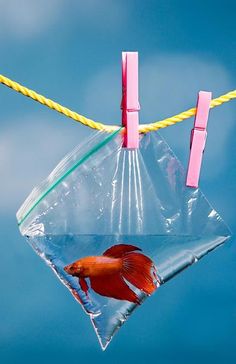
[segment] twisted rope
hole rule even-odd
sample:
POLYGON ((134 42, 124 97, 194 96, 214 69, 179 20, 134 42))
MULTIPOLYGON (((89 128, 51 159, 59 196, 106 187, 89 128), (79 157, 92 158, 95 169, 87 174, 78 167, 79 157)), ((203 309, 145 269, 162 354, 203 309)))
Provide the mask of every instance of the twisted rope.
MULTIPOLYGON (((47 98, 8 78, 0 74, 0 83, 1 83, 18 92, 26 96, 31 98, 36 101, 66 116, 91 128, 108 132, 113 132, 119 129, 121 127, 117 125, 108 125, 98 122, 96 122, 67 108, 52 100, 47 98)), ((148 124, 143 124, 139 126, 139 133, 146 133, 170 126, 180 122, 193 116, 196 114, 196 108, 192 108, 174 116, 158 121, 148 124)), ((210 101, 211 102, 210 107, 213 108, 229 101, 236 98, 236 89, 210 101)))

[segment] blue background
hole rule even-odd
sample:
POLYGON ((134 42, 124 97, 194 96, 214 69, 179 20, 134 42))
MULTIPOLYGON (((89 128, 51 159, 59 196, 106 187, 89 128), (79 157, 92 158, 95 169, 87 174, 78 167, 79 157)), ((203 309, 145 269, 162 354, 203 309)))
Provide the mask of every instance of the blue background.
MULTIPOLYGON (((0 227, 1 284, 0 307, 0 363, 61 363, 70 362, 123 363, 129 362, 144 363, 148 361, 160 363, 236 363, 236 249, 233 241, 218 249, 165 285, 129 318, 105 352, 101 351, 88 318, 67 291, 20 236, 14 214, 33 187, 45 177, 65 154, 93 131, 78 124, 2 86, 0 90, 0 227)), ((85 1, 45 0, 0 0, 1 21, 0 26, 0 72, 5 75, 93 119, 109 123, 120 123, 120 63, 122 50, 139 50, 140 78, 141 123, 152 122, 172 115, 195 105, 198 90, 209 90, 216 97, 236 88, 235 54, 236 40, 235 16, 236 6, 234 1, 202 0, 192 2, 185 0, 136 1, 90 0, 85 1)), ((235 100, 211 111, 208 138, 201 178, 201 189, 235 234, 236 170, 236 127, 235 100)), ((166 129, 161 132, 186 167, 189 151, 189 134, 193 123, 192 119, 166 129)))

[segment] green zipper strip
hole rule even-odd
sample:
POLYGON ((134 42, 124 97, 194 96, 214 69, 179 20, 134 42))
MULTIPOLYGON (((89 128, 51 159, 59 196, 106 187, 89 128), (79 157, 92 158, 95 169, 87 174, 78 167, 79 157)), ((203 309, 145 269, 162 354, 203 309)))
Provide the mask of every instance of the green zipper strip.
POLYGON ((46 191, 42 193, 31 207, 27 212, 18 222, 18 226, 20 226, 26 219, 34 209, 50 192, 68 176, 79 166, 83 163, 90 157, 99 150, 112 140, 120 131, 122 127, 111 134, 100 143, 95 146, 88 152, 77 162, 67 171, 52 184, 46 191))

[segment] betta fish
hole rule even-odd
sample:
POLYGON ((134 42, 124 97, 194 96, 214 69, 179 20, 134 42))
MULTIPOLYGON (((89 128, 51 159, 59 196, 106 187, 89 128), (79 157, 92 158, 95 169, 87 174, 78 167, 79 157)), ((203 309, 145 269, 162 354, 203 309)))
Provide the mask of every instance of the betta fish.
POLYGON ((114 298, 120 300, 126 300, 140 305, 140 300, 136 293, 132 290, 132 286, 140 290, 147 295, 151 295, 159 285, 160 281, 156 274, 156 267, 150 258, 139 252, 137 252, 142 250, 134 245, 121 244, 113 246, 107 250, 100 256, 89 256, 82 258, 63 268, 68 274, 79 278, 79 283, 81 288, 85 293, 87 297, 89 288, 86 279, 89 279, 91 288, 98 294, 104 296, 114 298))

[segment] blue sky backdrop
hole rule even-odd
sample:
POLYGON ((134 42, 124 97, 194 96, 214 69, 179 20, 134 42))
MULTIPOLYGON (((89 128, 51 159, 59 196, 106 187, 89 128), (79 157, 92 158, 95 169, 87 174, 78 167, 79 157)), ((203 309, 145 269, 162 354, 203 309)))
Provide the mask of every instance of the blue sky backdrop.
MULTIPOLYGON (((74 122, 0 85, 0 166, 1 170, 0 213, 1 298, 0 303, 0 362, 5 364, 24 363, 49 363, 82 362, 95 363, 157 362, 163 364, 176 363, 235 363, 236 325, 236 251, 234 240, 212 253, 168 283, 133 314, 114 339, 105 353, 101 352, 88 317, 52 273, 35 254, 20 235, 16 224, 15 213, 33 187, 46 177, 63 156, 93 131, 74 122)), ((0 0, 1 21, 0 26, 0 73, 5 75, 95 120, 113 124, 120 123, 121 73, 121 50, 139 50, 140 70, 141 123, 152 122, 170 116, 195 105, 198 91, 209 90, 216 97, 236 88, 236 41, 235 16, 236 6, 234 1, 200 0, 196 2, 168 0, 131 1, 97 0, 78 1, 52 0, 0 0)), ((202 171, 201 188, 211 203, 222 216, 235 235, 236 169, 236 105, 234 100, 211 111, 207 144, 202 171)), ((166 129, 161 132, 182 162, 186 167, 189 151, 189 135, 193 123, 192 119, 166 129)))

